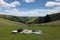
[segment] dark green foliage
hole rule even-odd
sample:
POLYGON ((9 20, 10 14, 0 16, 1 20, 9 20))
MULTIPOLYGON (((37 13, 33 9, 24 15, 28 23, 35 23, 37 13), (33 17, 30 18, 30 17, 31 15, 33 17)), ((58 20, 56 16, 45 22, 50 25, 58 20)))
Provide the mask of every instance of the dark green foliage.
POLYGON ((54 13, 56 14, 51 14, 50 16, 52 21, 60 20, 60 13, 54 13))
POLYGON ((47 23, 47 22, 51 22, 51 18, 48 14, 47 16, 46 14, 44 22, 47 23))
POLYGON ((10 20, 14 21, 18 21, 19 23, 19 18, 15 16, 13 16, 10 20))
POLYGON ((44 23, 44 17, 39 17, 33 22, 36 24, 44 23))

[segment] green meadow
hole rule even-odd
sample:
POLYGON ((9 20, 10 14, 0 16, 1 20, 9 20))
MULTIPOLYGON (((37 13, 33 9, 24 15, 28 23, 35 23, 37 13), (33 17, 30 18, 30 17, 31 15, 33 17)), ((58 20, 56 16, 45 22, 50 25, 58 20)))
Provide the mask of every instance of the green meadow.
POLYGON ((19 22, 9 21, 10 20, 2 19, 2 18, 0 18, 0 40, 60 40, 60 23, 59 23, 60 21, 59 22, 55 22, 53 23, 53 22, 52 23, 47 23, 47 24, 24 24, 19 22), (13 34, 11 33, 12 30, 15 30, 19 28, 22 28, 25 29, 26 28, 26 29, 35 29, 35 30, 42 30, 43 34, 40 35, 36 35, 36 34, 20 34, 21 33, 13 34), (55 24, 54 23, 55 23, 55 24))

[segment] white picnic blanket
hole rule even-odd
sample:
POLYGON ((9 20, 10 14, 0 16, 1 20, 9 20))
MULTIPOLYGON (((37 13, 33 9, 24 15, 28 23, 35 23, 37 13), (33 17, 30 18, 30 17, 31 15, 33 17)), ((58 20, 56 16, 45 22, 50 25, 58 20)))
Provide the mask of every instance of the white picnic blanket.
MULTIPOLYGON (((34 32, 31 30, 29 30, 25 29, 21 32, 18 33, 21 33, 24 34, 22 33, 27 34, 43 34, 41 30, 37 30, 34 32)), ((16 30, 11 31, 16 33, 19 31, 16 30)))

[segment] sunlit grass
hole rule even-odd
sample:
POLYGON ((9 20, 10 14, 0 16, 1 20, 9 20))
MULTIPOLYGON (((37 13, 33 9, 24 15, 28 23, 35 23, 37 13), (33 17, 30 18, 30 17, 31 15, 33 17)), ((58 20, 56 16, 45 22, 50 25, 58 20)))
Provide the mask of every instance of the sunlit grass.
POLYGON ((60 25, 51 25, 47 24, 43 25, 29 25, 25 24, 27 25, 20 23, 11 21, 3 19, 0 19, 0 40, 60 40, 60 25), (19 28, 21 28, 26 29, 24 28, 29 29, 42 30, 43 34, 42 35, 30 34, 19 34, 21 33, 16 34, 12 34, 11 31, 19 28))

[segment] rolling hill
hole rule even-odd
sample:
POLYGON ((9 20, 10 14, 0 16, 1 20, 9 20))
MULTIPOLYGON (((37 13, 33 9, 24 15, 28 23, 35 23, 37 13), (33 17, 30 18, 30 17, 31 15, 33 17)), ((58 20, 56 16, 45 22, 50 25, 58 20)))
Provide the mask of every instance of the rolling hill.
POLYGON ((11 27, 16 26, 16 27, 24 25, 22 26, 25 26, 23 23, 12 21, 6 19, 0 18, 0 27, 6 27, 4 26, 9 27, 10 26, 11 27))
POLYGON ((0 14, 0 18, 8 19, 9 20, 22 23, 27 24, 37 24, 46 23, 44 22, 49 20, 47 19, 45 19, 49 16, 51 21, 56 21, 60 20, 60 13, 53 13, 55 14, 51 14, 47 16, 48 15, 41 17, 26 17, 16 16, 8 15, 4 15, 0 14))

